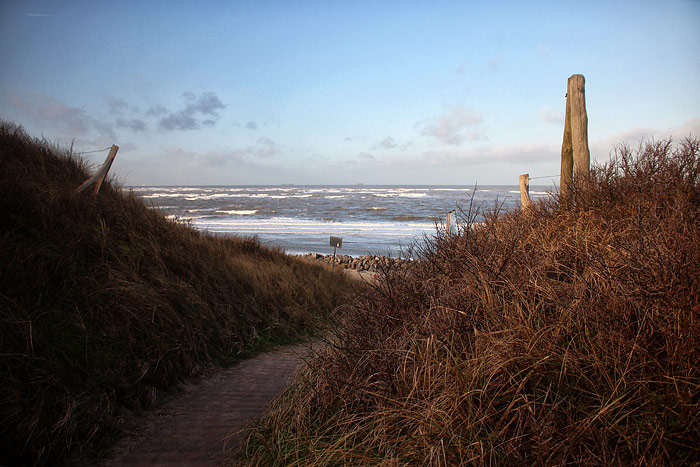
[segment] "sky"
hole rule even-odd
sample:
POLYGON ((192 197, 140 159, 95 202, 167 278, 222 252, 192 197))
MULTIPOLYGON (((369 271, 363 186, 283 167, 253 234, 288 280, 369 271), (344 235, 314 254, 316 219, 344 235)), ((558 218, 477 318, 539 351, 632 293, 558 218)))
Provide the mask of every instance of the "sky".
POLYGON ((559 173, 568 76, 578 73, 585 75, 591 159, 603 163, 617 144, 636 146, 643 140, 700 136, 700 0, 618 1, 335 1, 136 1, 0 0, 0 118, 22 125, 30 134, 81 151, 93 164, 101 164, 107 152, 92 152, 117 144, 120 148, 111 172, 124 185, 392 184, 517 185, 519 173, 545 178, 559 173))

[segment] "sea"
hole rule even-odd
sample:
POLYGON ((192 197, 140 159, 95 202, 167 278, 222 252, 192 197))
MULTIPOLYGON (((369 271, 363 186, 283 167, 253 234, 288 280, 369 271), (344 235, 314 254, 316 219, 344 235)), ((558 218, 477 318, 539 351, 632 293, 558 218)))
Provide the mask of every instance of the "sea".
MULTIPOLYGON (((332 254, 334 249, 330 244, 330 236, 342 238, 342 243, 337 253, 356 257, 369 254, 374 255, 405 256, 406 246, 435 236, 437 224, 444 226, 448 211, 470 208, 470 204, 488 209, 497 205, 504 210, 520 209, 519 186, 371 186, 367 185, 337 186, 316 186, 282 185, 278 186, 149 186, 129 187, 135 194, 170 218, 188 224, 197 229, 219 235, 254 236, 263 244, 279 247, 290 254, 304 254, 309 253, 332 254)), ((533 200, 551 195, 554 187, 530 186, 530 195, 533 200)), ((454 230, 455 213, 450 224, 454 230)))

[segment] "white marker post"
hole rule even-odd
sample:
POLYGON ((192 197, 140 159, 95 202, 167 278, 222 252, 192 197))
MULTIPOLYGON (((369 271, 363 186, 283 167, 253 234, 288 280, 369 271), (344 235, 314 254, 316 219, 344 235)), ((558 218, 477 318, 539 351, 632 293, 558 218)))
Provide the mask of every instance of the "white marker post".
POLYGON ((342 239, 341 237, 337 237, 331 236, 330 239, 330 246, 333 246, 334 248, 333 258, 332 263, 332 271, 334 271, 335 263, 336 252, 337 248, 342 248, 342 239))

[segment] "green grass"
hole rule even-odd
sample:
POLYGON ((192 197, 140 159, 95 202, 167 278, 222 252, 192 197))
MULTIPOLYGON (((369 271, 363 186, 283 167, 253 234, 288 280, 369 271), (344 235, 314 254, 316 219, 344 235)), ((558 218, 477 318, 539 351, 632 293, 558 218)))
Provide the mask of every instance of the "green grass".
POLYGON ((594 167, 589 178, 577 181, 570 198, 540 201, 528 212, 487 211, 485 223, 475 224, 480 207, 469 204, 459 214, 459 232, 448 237, 440 230, 435 240, 417 245, 411 255, 423 258, 407 270, 387 266, 378 277, 378 288, 365 291, 337 324, 329 345, 255 426, 239 464, 260 466, 549 465, 694 465, 700 462, 700 156, 700 140, 688 139, 674 147, 670 141, 651 142, 634 151, 621 145, 607 164, 594 167))
POLYGON ((322 267, 293 259, 280 251, 264 248, 255 239, 214 237, 168 219, 129 192, 107 180, 96 198, 86 191, 77 195, 73 192, 89 175, 84 163, 61 148, 30 138, 21 128, 3 121, 0 125, 0 346, 0 465, 65 463, 94 455, 112 442, 123 428, 124 414, 144 408, 183 379, 199 375, 214 364, 229 365, 255 352, 317 332, 353 286, 322 267))

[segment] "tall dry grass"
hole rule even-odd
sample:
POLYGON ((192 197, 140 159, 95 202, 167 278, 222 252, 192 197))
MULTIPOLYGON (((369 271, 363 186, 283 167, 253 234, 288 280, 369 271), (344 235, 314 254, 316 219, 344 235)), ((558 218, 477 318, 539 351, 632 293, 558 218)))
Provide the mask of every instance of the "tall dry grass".
POLYGON ((85 164, 57 146, 30 138, 21 128, 3 121, 0 125, 0 357, 0 465, 43 464, 55 465, 91 455, 108 445, 130 417, 182 379, 198 375, 215 363, 228 364, 268 344, 293 340, 320 328, 351 286, 321 267, 296 260, 279 251, 264 248, 254 239, 212 237, 170 220, 109 181, 94 200, 89 193, 73 194, 76 187, 89 177, 85 164))
POLYGON ((386 268, 376 289, 363 295, 336 329, 327 347, 260 421, 248 441, 241 464, 307 466, 356 465, 368 466, 549 465, 689 465, 700 462, 700 141, 690 138, 674 147, 669 140, 645 144, 634 150, 621 145, 607 164, 593 168, 590 178, 578 181, 569 200, 555 197, 535 204, 530 212, 502 213, 496 208, 485 213, 486 222, 475 224, 479 208, 472 204, 461 211, 459 234, 446 237, 441 230, 434 239, 416 247, 423 260, 408 271, 386 268))

